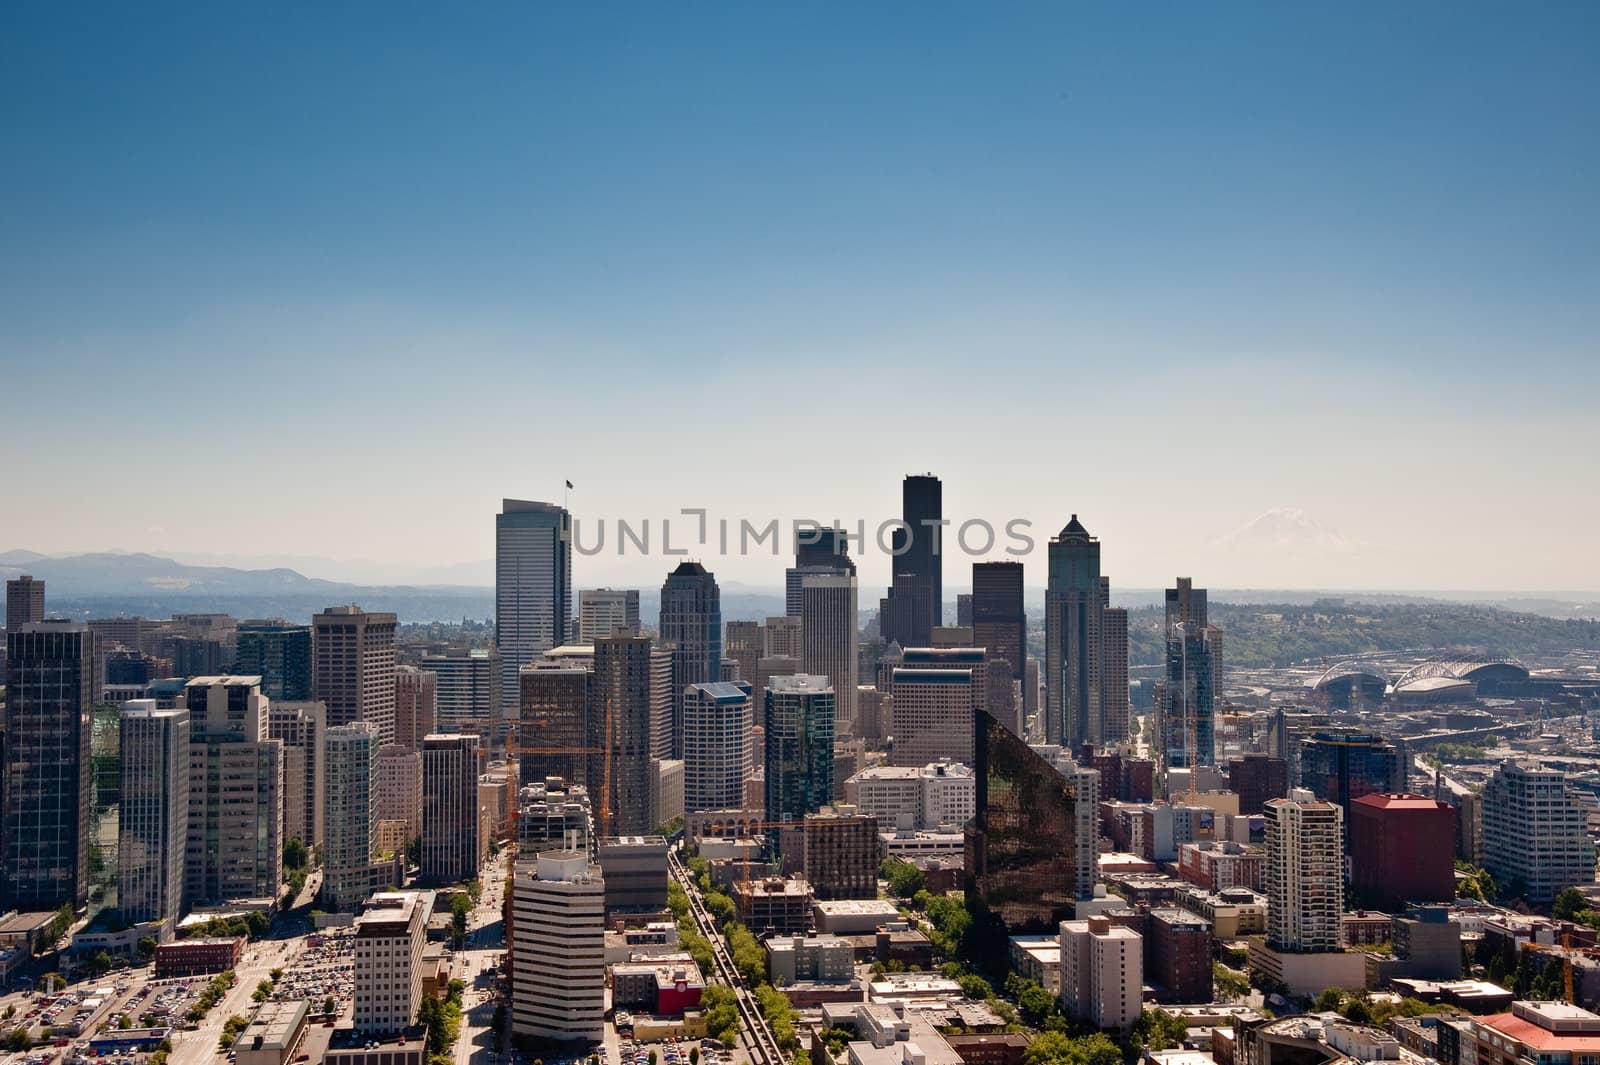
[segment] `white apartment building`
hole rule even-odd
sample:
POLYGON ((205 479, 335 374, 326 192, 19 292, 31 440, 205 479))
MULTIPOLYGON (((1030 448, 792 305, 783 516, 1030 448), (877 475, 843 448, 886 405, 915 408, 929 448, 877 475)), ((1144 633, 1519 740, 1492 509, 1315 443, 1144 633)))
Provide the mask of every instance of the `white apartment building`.
POLYGON ((1081 921, 1063 921, 1059 927, 1061 966, 1061 999, 1064 1011, 1070 1016, 1089 1021, 1102 1030, 1128 1031, 1139 1018, 1142 1010, 1143 942, 1139 934, 1104 917, 1095 917, 1081 921))
POLYGON ((1518 878, 1525 884, 1530 901, 1548 902, 1565 887, 1595 882, 1595 848, 1586 830, 1586 812, 1577 794, 1567 784, 1565 774, 1530 760, 1505 762, 1486 783, 1481 794, 1483 864, 1502 885, 1518 878))
POLYGON ((1268 943, 1277 950, 1293 952, 1338 951, 1342 949, 1341 920, 1343 905, 1343 811, 1338 804, 1317 799, 1309 789, 1295 788, 1289 798, 1268 800, 1264 805, 1266 854, 1264 876, 1268 907, 1268 943))

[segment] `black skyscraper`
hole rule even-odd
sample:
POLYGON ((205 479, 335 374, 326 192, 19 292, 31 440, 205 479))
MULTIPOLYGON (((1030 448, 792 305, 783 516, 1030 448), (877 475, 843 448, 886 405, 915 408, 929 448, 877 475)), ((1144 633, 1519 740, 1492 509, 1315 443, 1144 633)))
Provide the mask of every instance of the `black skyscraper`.
POLYGON ((932 627, 943 624, 942 587, 942 482, 929 474, 907 476, 903 483, 902 528, 896 530, 893 541, 895 555, 893 580, 888 595, 880 604, 880 631, 886 642, 898 642, 902 647, 925 646, 931 643, 932 627))

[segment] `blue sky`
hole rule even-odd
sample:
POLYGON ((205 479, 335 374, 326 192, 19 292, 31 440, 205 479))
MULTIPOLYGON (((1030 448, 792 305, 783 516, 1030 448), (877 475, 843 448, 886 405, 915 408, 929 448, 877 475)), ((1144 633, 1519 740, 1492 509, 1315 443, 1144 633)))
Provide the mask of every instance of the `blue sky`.
MULTIPOLYGON (((7 4, 0 28, 0 366, 11 491, 33 505, 0 519, 0 547, 313 555, 432 565, 487 557, 500 495, 549 496, 572 477, 575 509, 594 518, 661 516, 689 504, 736 516, 891 517, 901 474, 930 468, 946 478, 947 511, 1056 528, 1074 511, 1105 539, 1108 569, 1130 584, 1188 571, 1214 584, 1597 589, 1600 228, 1593 189, 1600 185, 1600 9, 1584 4, 1210 5, 572 5, 209 7, 7 4), (1295 508, 1345 546, 1333 552, 1238 533, 1273 508, 1295 508)), ((771 560, 720 559, 712 567, 740 580, 773 580, 771 560)), ((655 579, 661 560, 619 561, 593 578, 655 579)))

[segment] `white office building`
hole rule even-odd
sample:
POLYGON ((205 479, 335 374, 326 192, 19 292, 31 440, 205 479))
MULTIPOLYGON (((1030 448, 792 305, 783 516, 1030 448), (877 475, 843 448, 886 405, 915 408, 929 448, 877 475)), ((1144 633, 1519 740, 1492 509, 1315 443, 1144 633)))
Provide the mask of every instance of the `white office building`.
POLYGON ((164 939, 181 917, 189 807, 190 718, 188 709, 157 709, 155 700, 142 699, 122 704, 120 723, 121 787, 119 806, 118 867, 118 903, 123 919, 131 923, 162 922, 164 939))
POLYGON ((688 812, 741 808, 743 802, 745 782, 749 772, 750 748, 749 744, 750 698, 742 686, 730 683, 691 684, 685 690, 683 720, 684 809, 688 812))
POLYGON ((605 988, 605 885, 599 868, 583 852, 553 851, 539 854, 533 863, 518 862, 513 884, 512 987, 513 1033, 543 1039, 599 1042, 604 1036, 605 988))
POLYGON ((413 1024, 421 1004, 423 971, 422 955, 433 898, 432 892, 380 892, 369 899, 365 912, 356 918, 354 944, 354 1027, 362 1032, 374 1035, 393 1035, 413 1024))

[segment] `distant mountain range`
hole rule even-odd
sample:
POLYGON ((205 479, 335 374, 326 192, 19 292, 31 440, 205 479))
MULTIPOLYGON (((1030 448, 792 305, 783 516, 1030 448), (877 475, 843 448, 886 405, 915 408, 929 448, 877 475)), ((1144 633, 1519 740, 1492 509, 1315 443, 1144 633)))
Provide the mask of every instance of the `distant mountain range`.
MULTIPOLYGON (((27 573, 47 581, 47 605, 52 614, 81 617, 126 615, 165 616, 175 612, 222 611, 241 617, 306 618, 332 604, 356 602, 370 610, 395 610, 403 621, 425 622, 491 618, 494 612, 493 588, 482 584, 353 583, 308 577, 289 567, 247 568, 224 565, 195 565, 144 553, 105 552, 57 556, 17 548, 0 553, 0 577, 8 578, 27 573)), ((1362 591, 1324 589, 1210 589, 1211 601, 1241 604, 1306 604, 1328 598, 1377 603, 1435 602, 1468 603, 1559 618, 1600 618, 1600 592, 1362 591)), ((725 620, 758 619, 785 611, 781 588, 722 582, 722 609, 725 620)), ((1163 602, 1162 589, 1113 588, 1113 604, 1134 609, 1163 602)), ((658 613, 659 587, 641 587, 641 614, 648 620, 658 613)), ((862 587, 859 603, 864 618, 875 611, 880 589, 862 587)), ((1043 612, 1043 587, 1029 586, 1024 606, 1035 616, 1043 612)), ((955 594, 966 589, 947 585, 948 609, 953 611, 955 594)), ((476 563, 461 565, 461 570, 477 570, 476 563)))

